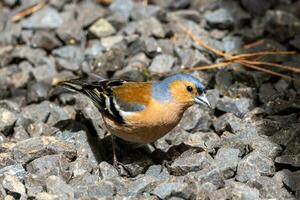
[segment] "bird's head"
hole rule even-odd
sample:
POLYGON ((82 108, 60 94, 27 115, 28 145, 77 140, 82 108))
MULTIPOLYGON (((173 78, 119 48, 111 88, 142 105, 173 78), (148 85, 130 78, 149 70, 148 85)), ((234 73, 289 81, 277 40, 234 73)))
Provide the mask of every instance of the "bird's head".
POLYGON ((155 99, 161 102, 174 102, 189 106, 195 103, 207 106, 210 106, 209 102, 205 95, 206 91, 204 85, 200 81, 200 80, 189 74, 184 74, 180 73, 166 78, 154 84, 152 94, 155 99))

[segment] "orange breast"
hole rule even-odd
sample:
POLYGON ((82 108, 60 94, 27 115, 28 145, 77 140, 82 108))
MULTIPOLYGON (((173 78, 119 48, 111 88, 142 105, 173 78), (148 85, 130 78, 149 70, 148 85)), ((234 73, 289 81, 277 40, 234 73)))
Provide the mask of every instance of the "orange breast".
POLYGON ((127 141, 138 143, 144 143, 142 144, 150 143, 155 141, 166 134, 176 126, 179 122, 186 108, 186 106, 180 104, 170 103, 166 104, 162 104, 152 99, 151 98, 146 109, 142 111, 131 114, 126 117, 126 124, 119 124, 107 118, 105 120, 107 127, 111 133, 127 141))

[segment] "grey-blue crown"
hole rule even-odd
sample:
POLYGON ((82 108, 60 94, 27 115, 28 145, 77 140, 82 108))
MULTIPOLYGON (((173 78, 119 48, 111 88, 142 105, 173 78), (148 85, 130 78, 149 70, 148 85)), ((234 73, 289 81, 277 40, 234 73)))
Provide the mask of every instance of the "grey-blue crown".
POLYGON ((200 81, 200 80, 191 75, 187 74, 179 73, 180 74, 173 75, 162 80, 154 84, 152 90, 152 97, 157 100, 161 102, 164 102, 172 99, 172 96, 169 90, 169 87, 172 82, 178 80, 189 81, 193 83, 196 87, 196 88, 202 92, 205 92, 205 88, 203 84, 200 81))

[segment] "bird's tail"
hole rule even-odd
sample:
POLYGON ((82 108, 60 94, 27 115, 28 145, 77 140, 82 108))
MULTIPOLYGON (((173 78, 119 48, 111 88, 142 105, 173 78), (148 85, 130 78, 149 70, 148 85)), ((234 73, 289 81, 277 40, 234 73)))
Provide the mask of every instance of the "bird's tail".
POLYGON ((88 85, 87 83, 79 80, 72 80, 68 81, 64 81, 59 83, 58 86, 60 86, 64 88, 73 92, 78 92, 84 94, 86 94, 86 90, 88 85))
POLYGON ((76 80, 68 80, 70 81, 65 81, 58 84, 58 86, 60 86, 68 90, 73 92, 77 92, 85 95, 89 97, 100 111, 104 111, 103 110, 105 107, 105 101, 106 97, 101 90, 101 86, 102 82, 101 81, 99 82, 90 83, 86 81, 76 80))

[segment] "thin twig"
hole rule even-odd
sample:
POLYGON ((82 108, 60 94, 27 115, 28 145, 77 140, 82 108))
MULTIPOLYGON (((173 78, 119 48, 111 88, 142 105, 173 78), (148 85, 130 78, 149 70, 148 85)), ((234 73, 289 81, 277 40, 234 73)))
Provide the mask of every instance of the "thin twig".
POLYGON ((286 75, 275 72, 271 70, 270 70, 260 67, 250 64, 247 63, 243 61, 238 61, 236 62, 246 67, 254 69, 258 71, 260 71, 273 75, 281 77, 287 80, 290 80, 300 83, 300 80, 296 79, 286 75))
MULTIPOLYGON (((196 67, 185 69, 179 71, 188 72, 202 70, 211 69, 220 67, 224 67, 228 65, 236 63, 246 67, 260 71, 277 76, 281 77, 288 80, 292 80, 299 83, 300 80, 291 77, 259 66, 260 65, 265 65, 279 68, 287 70, 298 73, 300 73, 300 69, 280 64, 272 63, 258 60, 266 56, 275 55, 293 55, 297 53, 293 51, 266 51, 249 53, 234 55, 228 53, 224 53, 207 45, 200 39, 184 26, 180 24, 180 29, 190 37, 194 41, 201 46, 214 53, 219 56, 224 58, 224 61, 220 63, 203 66, 196 67)), ((260 40, 256 42, 245 46, 246 49, 252 48, 264 42, 264 40, 260 40)))
POLYGON ((27 8, 26 8, 15 15, 13 16, 11 20, 14 22, 16 22, 27 16, 36 12, 41 9, 46 5, 46 1, 42 1, 34 5, 27 8))
POLYGON ((244 45, 244 47, 243 48, 247 50, 248 49, 254 48, 255 47, 264 43, 266 41, 263 39, 259 39, 261 40, 258 40, 249 44, 244 45))
POLYGON ((256 65, 265 65, 279 68, 283 69, 297 73, 300 73, 300 68, 293 67, 280 64, 267 62, 261 61, 253 61, 245 60, 242 62, 245 62, 249 64, 256 65))
POLYGON ((212 65, 199 66, 191 68, 186 68, 179 71, 184 72, 189 72, 199 70, 199 71, 204 70, 216 68, 224 67, 230 64, 233 64, 229 62, 228 63, 226 62, 220 62, 222 63, 210 64, 212 65))
POLYGON ((236 55, 231 58, 233 60, 243 59, 248 58, 259 56, 272 55, 292 55, 297 53, 294 51, 265 51, 263 52, 258 52, 242 54, 236 55))
POLYGON ((190 37, 198 44, 203 47, 211 51, 212 52, 216 53, 215 54, 225 58, 229 58, 233 55, 229 54, 226 54, 218 50, 211 47, 206 44, 196 36, 189 30, 184 26, 183 25, 179 25, 180 29, 184 32, 190 37))

